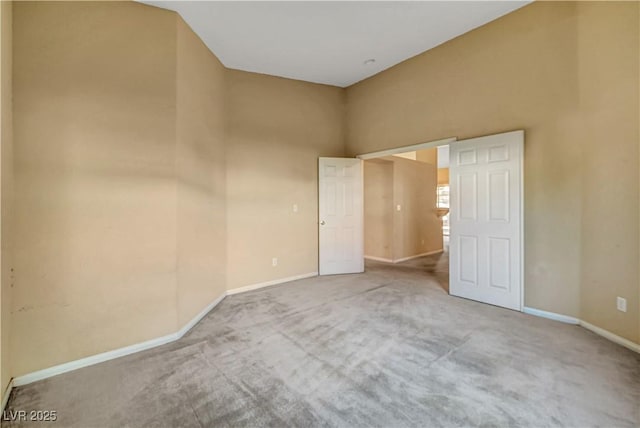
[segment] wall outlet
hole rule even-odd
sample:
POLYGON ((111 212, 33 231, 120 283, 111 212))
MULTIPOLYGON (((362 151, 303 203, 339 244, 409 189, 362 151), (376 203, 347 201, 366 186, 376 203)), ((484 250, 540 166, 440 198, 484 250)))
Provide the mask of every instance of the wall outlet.
POLYGON ((278 258, 272 258, 272 266, 275 267, 278 265, 278 258))
POLYGON ((422 246, 423 245, 425 244, 425 240, 423 238, 421 241, 422 246))
POLYGON ((396 207, 397 212, 398 211, 401 211, 401 206, 399 203, 396 207))
POLYGON ((293 205, 292 209, 294 213, 297 213, 298 211, 298 206, 297 204, 293 204, 293 205))
POLYGON ((627 303, 626 299, 621 297, 617 297, 617 310, 621 311, 622 312, 626 312, 627 310, 627 303))

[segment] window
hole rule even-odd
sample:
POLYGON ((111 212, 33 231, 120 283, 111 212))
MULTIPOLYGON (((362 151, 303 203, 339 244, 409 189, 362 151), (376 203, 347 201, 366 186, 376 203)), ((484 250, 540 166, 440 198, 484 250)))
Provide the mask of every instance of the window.
MULTIPOLYGON (((449 201, 449 191, 450 189, 448 184, 443 185, 437 185, 437 208, 450 208, 449 201)), ((442 217, 443 233, 444 237, 449 235, 449 213, 448 213, 442 217)))
POLYGON ((438 185, 437 188, 437 207, 440 208, 449 208, 449 185, 438 185))

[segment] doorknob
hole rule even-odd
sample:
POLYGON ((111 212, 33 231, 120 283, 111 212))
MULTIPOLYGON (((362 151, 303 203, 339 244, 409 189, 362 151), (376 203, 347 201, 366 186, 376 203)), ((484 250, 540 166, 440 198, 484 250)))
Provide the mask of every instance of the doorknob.
POLYGON ((323 219, 320 223, 320 225, 325 225, 325 221, 323 219))

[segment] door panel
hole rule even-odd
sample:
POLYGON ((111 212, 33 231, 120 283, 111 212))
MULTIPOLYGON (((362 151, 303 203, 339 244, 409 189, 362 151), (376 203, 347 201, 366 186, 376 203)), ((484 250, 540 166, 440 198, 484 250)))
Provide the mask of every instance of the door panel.
POLYGON ((461 220, 467 220, 472 221, 476 220, 477 216, 477 174, 475 173, 461 173, 458 178, 458 191, 456 196, 458 201, 458 218, 461 220))
POLYGON ((492 171, 488 172, 488 207, 489 211, 488 215, 489 221, 500 221, 509 222, 509 209, 510 205, 509 184, 509 170, 502 170, 500 171, 492 171))
POLYGON ((522 160, 524 144, 524 134, 522 130, 508 133, 455 142, 450 145, 450 187, 451 191, 450 244, 450 294, 517 310, 522 309, 522 192, 522 160))
POLYGON ((510 290, 510 240, 505 238, 488 238, 489 248, 489 286, 506 290, 510 290))
POLYGON ((459 236, 458 240, 460 249, 459 254, 459 276, 458 274, 459 281, 475 286, 477 283, 477 264, 478 260, 477 249, 477 237, 473 236, 459 236))
POLYGON ((362 161, 358 159, 344 158, 319 158, 319 271, 320 275, 331 274, 355 273, 364 272, 363 199, 363 188, 362 161))

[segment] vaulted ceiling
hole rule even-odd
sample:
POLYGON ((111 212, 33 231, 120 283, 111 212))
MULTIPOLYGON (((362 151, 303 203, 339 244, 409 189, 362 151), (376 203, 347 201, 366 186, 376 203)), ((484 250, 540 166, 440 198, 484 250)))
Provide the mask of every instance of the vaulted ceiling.
POLYGON ((226 67, 236 69, 343 87, 355 83, 528 4, 528 1, 342 1, 285 1, 281 2, 259 1, 142 1, 146 3, 178 12, 226 67))

